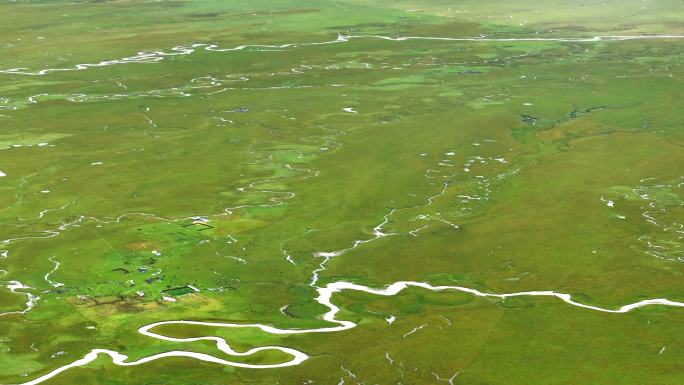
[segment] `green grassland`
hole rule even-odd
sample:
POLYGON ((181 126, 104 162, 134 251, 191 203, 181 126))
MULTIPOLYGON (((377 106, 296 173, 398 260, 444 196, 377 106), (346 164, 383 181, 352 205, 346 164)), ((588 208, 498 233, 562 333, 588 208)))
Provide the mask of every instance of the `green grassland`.
MULTIPOLYGON (((320 318, 327 309, 315 301, 317 286, 343 280, 380 288, 400 279, 463 286, 494 293, 545 290, 569 293, 580 302, 612 309, 652 297, 684 302, 684 113, 684 50, 681 39, 646 39, 619 41, 458 41, 415 39, 398 41, 367 37, 336 41, 338 34, 395 37, 584 38, 600 35, 684 34, 684 8, 680 1, 489 1, 285 1, 13 1, 0 4, 0 172, 0 241, 0 384, 20 384, 81 358, 93 348, 113 349, 135 359, 170 350, 187 350, 227 358, 210 342, 177 343, 152 339, 135 332, 142 325, 165 320, 195 320, 266 324, 295 329, 330 326, 320 318), (167 53, 144 62, 112 62, 154 50, 167 53), (39 298, 26 313, 27 293, 39 298), (320 253, 345 250, 327 261, 320 253), (31 288, 10 290, 13 280, 31 288)), ((239 351, 270 345, 293 347, 312 356, 299 366, 274 369, 244 369, 172 357, 133 367, 118 367, 106 357, 53 378, 45 384, 443 384, 682 384, 684 310, 656 305, 624 314, 606 314, 572 306, 552 298, 490 300, 465 294, 410 288, 391 298, 347 291, 334 295, 340 318, 358 323, 357 328, 337 333, 274 335, 251 329, 164 325, 155 332, 174 337, 221 336, 239 351)), ((290 358, 280 351, 265 351, 231 360, 255 364, 286 362, 290 358)))

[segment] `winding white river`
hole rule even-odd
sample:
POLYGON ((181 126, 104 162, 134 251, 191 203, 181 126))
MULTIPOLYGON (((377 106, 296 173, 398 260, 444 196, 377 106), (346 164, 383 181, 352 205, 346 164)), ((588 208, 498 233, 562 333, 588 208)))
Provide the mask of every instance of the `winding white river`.
POLYGON ((325 333, 342 331, 353 328, 358 325, 350 321, 335 319, 340 309, 332 303, 332 294, 346 290, 360 291, 375 295, 392 296, 409 287, 417 287, 435 291, 458 291, 481 297, 505 299, 506 298, 528 296, 555 297, 570 305, 601 312, 612 313, 625 313, 638 308, 651 305, 660 305, 678 307, 684 307, 684 303, 661 298, 644 300, 623 306, 617 309, 608 309, 580 303, 573 300, 570 294, 547 291, 531 291, 502 294, 488 293, 462 286, 434 286, 424 282, 402 281, 396 282, 384 288, 379 289, 342 281, 337 281, 317 289, 318 294, 316 301, 330 309, 321 318, 337 325, 328 327, 312 329, 284 329, 262 324, 243 324, 179 320, 175 321, 163 321, 149 324, 140 328, 138 332, 146 336, 165 341, 178 342, 214 341, 218 349, 228 355, 239 357, 249 356, 260 351, 277 350, 292 356, 292 360, 274 364, 252 364, 230 361, 202 353, 183 351, 170 351, 149 356, 133 361, 127 361, 128 356, 115 351, 104 349, 94 349, 80 359, 56 369, 35 379, 17 385, 36 385, 72 368, 86 365, 97 359, 100 354, 108 355, 116 366, 135 366, 166 357, 186 357, 208 362, 237 367, 258 369, 275 368, 299 365, 310 357, 307 354, 292 348, 277 346, 269 346, 254 348, 244 352, 234 351, 223 338, 213 336, 192 338, 177 338, 161 335, 151 331, 155 326, 177 324, 232 328, 256 328, 271 334, 287 335, 311 333, 325 333))
POLYGON ((215 44, 198 43, 176 46, 167 51, 140 51, 136 55, 119 59, 105 60, 98 63, 81 63, 68 68, 51 68, 34 71, 24 67, 0 70, 0 73, 22 75, 43 76, 53 72, 85 70, 94 67, 100 67, 120 64, 141 63, 153 63, 161 61, 167 57, 192 54, 198 49, 217 52, 238 51, 251 48, 262 49, 279 49, 345 43, 353 39, 376 39, 394 41, 404 41, 415 40, 461 42, 574 42, 578 43, 585 42, 626 41, 631 40, 670 40, 683 39, 684 35, 667 34, 653 35, 611 35, 587 37, 538 37, 500 38, 483 36, 475 37, 443 37, 421 36, 403 36, 395 37, 379 35, 346 35, 338 34, 337 39, 328 41, 275 44, 247 44, 234 47, 222 48, 215 44))

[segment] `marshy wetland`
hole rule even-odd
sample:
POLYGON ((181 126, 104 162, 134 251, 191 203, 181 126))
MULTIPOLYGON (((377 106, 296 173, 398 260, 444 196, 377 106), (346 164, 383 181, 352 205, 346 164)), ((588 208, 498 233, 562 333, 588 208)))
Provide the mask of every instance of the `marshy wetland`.
POLYGON ((684 380, 684 161, 684 5, 679 1, 393 1, 22 1, 0 2, 0 307, 0 384, 204 384, 627 384, 680 385, 684 380))

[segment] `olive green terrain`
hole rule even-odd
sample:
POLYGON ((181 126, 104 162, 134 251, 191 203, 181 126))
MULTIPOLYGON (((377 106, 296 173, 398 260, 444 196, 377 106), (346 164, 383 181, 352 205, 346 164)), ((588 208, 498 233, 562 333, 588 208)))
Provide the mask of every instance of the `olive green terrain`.
MULTIPOLYGON (((316 287, 342 280, 379 288, 401 280, 463 286, 494 293, 547 290, 572 294, 578 302, 613 309, 652 297, 684 302, 684 38, 660 38, 614 41, 514 40, 524 38, 590 38, 597 35, 684 35, 684 4, 678 0, 570 1, 361 1, 120 1, 16 1, 0 3, 0 172, 0 237, 0 384, 22 384, 78 359, 94 348, 114 349, 134 359, 171 350, 195 351, 251 364, 287 362, 291 357, 279 351, 263 351, 248 357, 227 357, 210 342, 178 343, 156 340, 137 333, 138 327, 161 320, 187 320, 262 323, 286 329, 331 326, 320 318, 327 309, 315 301, 316 287), (489 41, 391 40, 370 36, 514 39, 489 41)), ((447 384, 678 384, 684 383, 684 309, 652 305, 620 315, 575 307, 554 298, 530 297, 492 300, 461 293, 410 288, 391 298, 344 291, 332 298, 342 309, 337 318, 358 322, 357 328, 335 333, 273 335, 252 329, 165 325, 154 332, 175 337, 221 336, 239 351, 266 345, 290 346, 312 356, 300 365, 273 369, 236 368, 184 358, 166 358, 138 366, 116 367, 108 356, 50 379, 44 384, 447 384)))

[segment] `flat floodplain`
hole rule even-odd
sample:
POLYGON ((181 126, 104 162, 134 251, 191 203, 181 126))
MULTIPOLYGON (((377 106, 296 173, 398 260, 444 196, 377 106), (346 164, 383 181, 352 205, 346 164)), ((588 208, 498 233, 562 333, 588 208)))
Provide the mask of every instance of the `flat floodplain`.
POLYGON ((678 1, 566 2, 444 1, 126 1, 30 1, 0 3, 0 297, 0 384, 488 384, 682 384, 684 274, 684 68, 684 6, 678 1))

